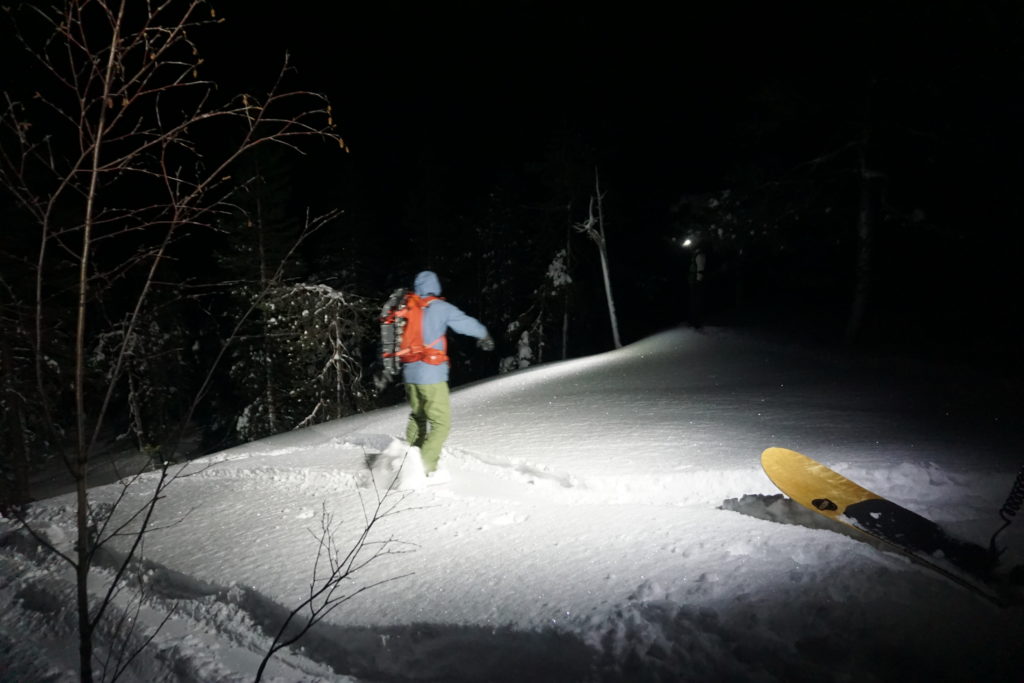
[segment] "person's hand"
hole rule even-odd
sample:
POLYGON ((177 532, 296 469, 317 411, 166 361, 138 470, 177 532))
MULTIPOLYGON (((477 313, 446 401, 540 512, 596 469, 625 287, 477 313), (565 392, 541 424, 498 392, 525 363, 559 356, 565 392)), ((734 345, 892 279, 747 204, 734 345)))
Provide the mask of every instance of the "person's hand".
POLYGON ((493 351, 495 347, 494 341, 489 335, 483 338, 477 340, 477 347, 485 351, 493 351))

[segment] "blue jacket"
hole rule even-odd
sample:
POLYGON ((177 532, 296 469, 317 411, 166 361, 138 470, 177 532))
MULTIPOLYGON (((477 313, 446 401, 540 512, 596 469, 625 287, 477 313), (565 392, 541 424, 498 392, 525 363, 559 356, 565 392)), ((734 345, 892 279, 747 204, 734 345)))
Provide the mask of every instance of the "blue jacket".
MULTIPOLYGON (((422 313, 423 344, 429 344, 445 333, 448 328, 458 333, 480 339, 488 337, 488 331, 484 325, 447 301, 435 300, 422 313)), ((403 377, 405 382, 411 384, 432 384, 447 381, 449 376, 449 364, 432 365, 424 362, 403 363, 403 377)), ((414 290, 418 296, 441 295, 441 285, 438 277, 433 271, 422 271, 415 277, 414 290)))

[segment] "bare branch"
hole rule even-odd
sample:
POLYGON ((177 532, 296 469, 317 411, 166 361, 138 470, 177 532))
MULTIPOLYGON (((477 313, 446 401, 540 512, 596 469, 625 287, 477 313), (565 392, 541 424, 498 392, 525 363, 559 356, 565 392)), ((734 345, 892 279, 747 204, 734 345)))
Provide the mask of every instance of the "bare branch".
MULTIPOLYGON (((355 574, 386 555, 395 555, 407 553, 412 544, 403 543, 391 537, 378 541, 370 541, 374 528, 389 515, 395 513, 394 505, 388 500, 394 488, 390 488, 382 496, 378 494, 376 507, 366 519, 362 531, 343 555, 338 547, 336 537, 338 527, 327 507, 326 502, 322 503, 319 532, 310 531, 317 543, 312 574, 309 586, 308 597, 291 610, 282 623, 258 668, 255 681, 260 681, 270 659, 278 652, 296 643, 335 609, 365 592, 379 586, 411 576, 411 572, 385 578, 362 585, 348 592, 343 588, 355 574), (368 549, 373 550, 364 558, 368 549)), ((399 504, 404 496, 399 496, 399 504)))
MULTIPOLYGON (((100 510, 90 504, 88 487, 93 456, 125 383, 129 385, 128 411, 140 425, 131 364, 146 356, 139 348, 139 333, 150 319, 156 290, 174 282, 168 272, 181 241, 197 233, 220 231, 227 217, 239 214, 236 197, 248 180, 231 178, 240 159, 260 146, 273 144, 303 152, 303 142, 326 141, 346 147, 335 131, 327 100, 315 93, 284 86, 291 69, 287 58, 264 96, 244 94, 219 102, 217 84, 199 76, 203 60, 192 38, 195 29, 221 21, 201 16, 205 0, 149 0, 143 3, 120 0, 69 0, 57 8, 25 3, 20 18, 38 24, 47 38, 30 42, 31 31, 15 31, 15 38, 42 73, 32 94, 16 97, 5 91, 0 106, 0 183, 34 225, 35 257, 24 264, 33 276, 31 351, 37 405, 55 447, 73 433, 75 447, 59 449, 76 489, 78 537, 74 558, 44 544, 76 569, 82 680, 92 680, 91 638, 154 524, 154 510, 176 477, 191 475, 182 468, 171 472, 170 457, 162 458, 153 491, 143 505, 128 509, 128 490, 140 482, 141 471, 125 478, 112 504, 100 510), (99 606, 92 607, 86 587, 96 552, 112 539, 132 539, 99 606), (102 387, 96 390, 88 363, 90 346, 102 326, 119 334, 102 387), (69 377, 61 373, 54 355, 75 366, 69 377), (200 141, 230 138, 238 143, 211 146, 200 141), (74 426, 66 431, 59 416, 70 412, 74 426), (67 299, 74 300, 74 316, 65 308, 67 299), (73 265, 77 277, 64 277, 73 265)), ((235 324, 185 411, 178 434, 167 444, 174 455, 228 348, 249 314, 260 304, 262 293, 235 324)), ((306 239, 338 214, 333 212, 307 221, 306 229, 278 268, 275 281, 283 277, 283 264, 306 239)), ((108 660, 108 671, 123 672, 124 660, 108 660)))

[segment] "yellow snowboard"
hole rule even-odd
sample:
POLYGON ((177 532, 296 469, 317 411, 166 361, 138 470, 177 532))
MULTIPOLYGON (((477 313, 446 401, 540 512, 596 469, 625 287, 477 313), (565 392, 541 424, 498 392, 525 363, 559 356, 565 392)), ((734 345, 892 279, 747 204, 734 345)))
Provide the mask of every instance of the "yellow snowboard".
POLYGON ((766 474, 781 491, 798 503, 831 519, 853 526, 842 514, 851 505, 869 500, 878 500, 882 497, 860 486, 820 463, 795 451, 776 447, 771 447, 762 452, 761 461, 766 474))
POLYGON ((954 581, 994 601, 999 601, 985 581, 993 568, 995 559, 985 548, 953 537, 935 523, 866 489, 811 458, 789 449, 773 447, 762 452, 761 461, 765 472, 779 490, 806 508, 872 536, 954 581))

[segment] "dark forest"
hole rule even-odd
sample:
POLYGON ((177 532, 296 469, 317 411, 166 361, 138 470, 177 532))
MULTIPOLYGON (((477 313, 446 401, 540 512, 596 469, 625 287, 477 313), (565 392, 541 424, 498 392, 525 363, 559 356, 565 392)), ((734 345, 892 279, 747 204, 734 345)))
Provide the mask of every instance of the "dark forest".
MULTIPOLYGON (((101 16, 79 15, 82 54, 67 60, 54 38, 69 25, 16 3, 3 14, 4 99, 0 127, 0 396, 5 504, 30 497, 29 472, 50 462, 133 448, 169 461, 402 400, 397 388, 376 388, 378 316, 384 298, 424 268, 437 271, 449 300, 486 323, 499 348, 489 355, 453 338, 453 386, 506 370, 609 350, 614 342, 599 249, 586 228, 599 207, 615 314, 623 344, 676 325, 753 326, 847 353, 885 354, 1000 376, 1008 393, 1019 388, 1021 210, 1018 191, 1024 178, 1024 7, 1008 1, 683 4, 479 3, 258 4, 227 0, 178 3, 165 19, 188 28, 161 52, 155 38, 123 53, 123 75, 137 68, 159 91, 64 78, 60 69, 86 74, 90 58, 108 57, 109 26, 101 16), (118 123, 91 167, 101 114, 118 123)), ((142 12, 125 18, 126 35, 146 35, 142 12)))

